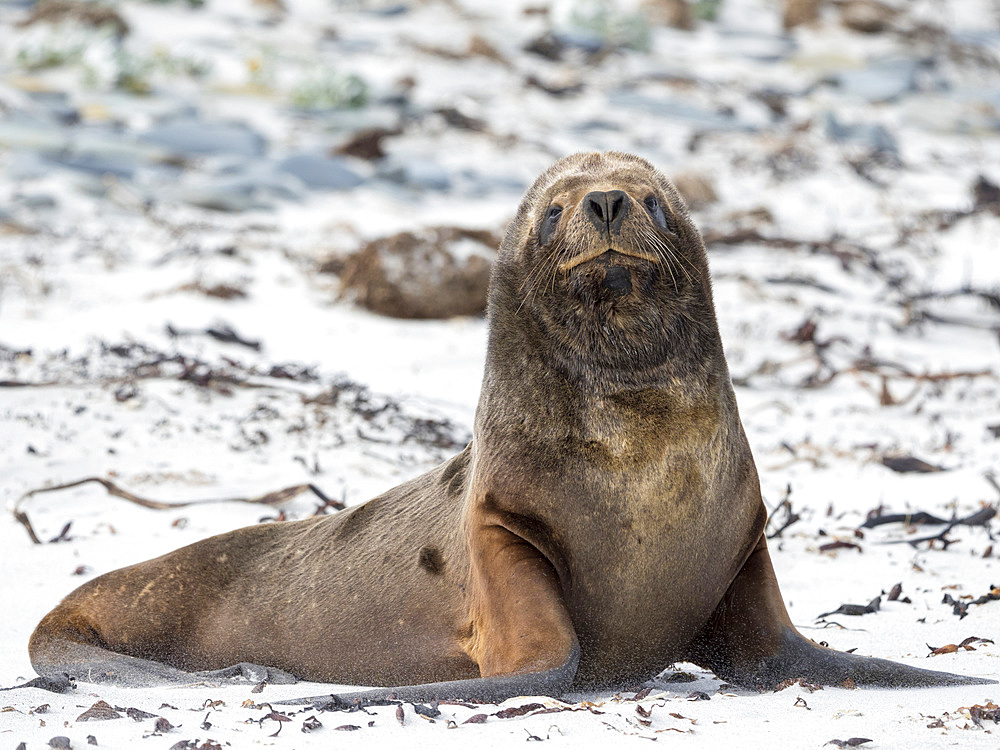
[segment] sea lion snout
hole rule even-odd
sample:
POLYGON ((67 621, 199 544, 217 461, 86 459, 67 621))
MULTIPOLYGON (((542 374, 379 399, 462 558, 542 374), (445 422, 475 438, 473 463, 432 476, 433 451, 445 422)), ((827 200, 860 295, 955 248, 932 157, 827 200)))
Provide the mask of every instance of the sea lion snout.
POLYGON ((605 233, 609 236, 620 233, 623 220, 629 214, 630 202, 628 194, 621 190, 613 190, 609 191, 592 191, 585 196, 582 202, 582 211, 598 230, 605 233))

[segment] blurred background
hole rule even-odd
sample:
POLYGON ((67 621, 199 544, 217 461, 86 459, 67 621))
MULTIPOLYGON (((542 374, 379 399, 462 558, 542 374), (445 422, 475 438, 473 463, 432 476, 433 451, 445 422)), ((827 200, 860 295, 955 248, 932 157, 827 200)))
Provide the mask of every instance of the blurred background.
MULTIPOLYGON (((958 466, 969 473, 971 503, 992 496, 982 474, 997 465, 1000 412, 997 385, 1000 313, 1000 3, 995 0, 522 0, 500 3, 457 0, 4 0, 0 4, 0 361, 8 500, 37 483, 111 472, 137 483, 229 486, 322 476, 353 501, 448 454, 468 438, 482 367, 485 291, 495 247, 526 186, 555 158, 583 149, 620 149, 643 154, 677 182, 707 240, 726 350, 755 449, 767 465, 826 466, 859 482, 872 505, 880 500, 868 467, 889 476, 885 457, 918 457, 927 473, 958 466), (363 457, 383 450, 392 469, 363 457)), ((789 479, 764 477, 776 503, 789 479)))
MULTIPOLYGON (((495 248, 527 185, 556 158, 583 149, 639 152, 676 181, 706 239, 723 342, 769 510, 772 555, 794 621, 835 646, 895 657, 989 633, 942 600, 942 589, 970 604, 997 580, 991 528, 1000 488, 1000 233, 1000 2, 996 0, 155 0, 0 0, 0 500, 21 514, 0 525, 4 601, 15 602, 2 644, 4 685, 31 673, 24 646, 37 619, 82 580, 239 525, 311 515, 362 501, 452 456, 470 437, 486 344, 485 293, 495 248), (304 493, 274 509, 238 502, 156 511, 123 502, 92 483, 34 497, 31 490, 96 476, 143 497, 166 501, 244 497, 309 483, 325 494, 304 493), (900 581, 907 596, 847 631, 809 623, 845 602, 867 602, 900 581), (905 522, 864 528, 867 517, 889 511, 980 520, 941 531, 905 522)), ((996 674, 989 643, 935 668, 996 674)))

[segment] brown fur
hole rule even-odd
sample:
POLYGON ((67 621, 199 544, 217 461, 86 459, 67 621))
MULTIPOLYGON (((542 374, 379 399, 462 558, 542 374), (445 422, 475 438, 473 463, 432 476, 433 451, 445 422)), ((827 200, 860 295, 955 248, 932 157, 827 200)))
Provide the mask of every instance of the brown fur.
POLYGON ((154 663, 189 670, 217 669, 244 660, 278 668, 310 680, 392 685, 434 682, 412 695, 460 694, 489 699, 532 691, 556 692, 569 686, 636 685, 676 660, 693 659, 735 682, 758 686, 797 676, 834 684, 849 676, 875 684, 939 684, 961 678, 823 650, 796 634, 782 604, 762 533, 766 517, 753 460, 743 431, 717 328, 704 245, 674 187, 643 159, 619 153, 568 156, 543 173, 526 195, 504 239, 491 281, 489 347, 473 441, 460 455, 423 476, 337 516, 237 530, 96 579, 78 589, 40 623, 30 643, 33 662, 41 673, 67 670, 96 680, 111 673, 127 682, 154 663))

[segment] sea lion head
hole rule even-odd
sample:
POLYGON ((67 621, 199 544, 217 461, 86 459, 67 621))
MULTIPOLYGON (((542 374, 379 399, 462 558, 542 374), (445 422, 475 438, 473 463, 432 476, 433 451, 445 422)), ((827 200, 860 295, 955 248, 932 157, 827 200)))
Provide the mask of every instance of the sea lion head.
POLYGON ((672 362, 676 365, 694 352, 700 357, 713 352, 718 339, 704 245, 677 190, 664 175, 641 157, 617 152, 575 154, 558 161, 538 178, 526 195, 507 232, 494 271, 489 310, 495 329, 498 318, 530 341, 540 338, 566 367, 641 369, 672 362))

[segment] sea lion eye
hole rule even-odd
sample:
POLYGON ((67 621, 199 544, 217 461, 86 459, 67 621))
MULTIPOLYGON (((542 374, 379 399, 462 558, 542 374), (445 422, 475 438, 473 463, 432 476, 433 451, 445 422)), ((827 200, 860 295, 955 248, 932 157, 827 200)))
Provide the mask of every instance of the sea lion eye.
POLYGON ((650 216, 655 224, 661 228, 672 232, 676 232, 677 228, 673 222, 668 222, 668 219, 656 196, 651 194, 644 199, 644 204, 650 216))
POLYGON ((563 210, 563 208, 557 204, 552 204, 546 212, 539 231, 539 240, 542 245, 548 244, 555 232, 558 222, 563 210))

